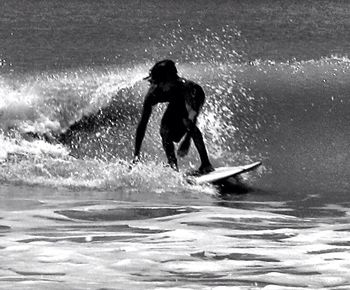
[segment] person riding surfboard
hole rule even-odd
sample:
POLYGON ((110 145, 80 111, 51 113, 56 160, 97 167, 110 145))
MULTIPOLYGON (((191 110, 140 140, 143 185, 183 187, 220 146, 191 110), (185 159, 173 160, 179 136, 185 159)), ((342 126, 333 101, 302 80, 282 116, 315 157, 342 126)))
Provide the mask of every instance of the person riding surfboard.
POLYGON ((186 156, 189 150, 192 138, 199 154, 201 161, 201 165, 195 174, 204 174, 213 171, 214 169, 210 162, 201 131, 196 125, 198 115, 205 101, 205 95, 201 86, 192 81, 179 77, 175 63, 172 60, 166 59, 156 63, 150 70, 150 74, 145 79, 151 84, 145 96, 141 117, 136 132, 134 156, 134 162, 137 162, 140 158, 141 145, 144 138, 148 122, 152 112, 152 107, 159 103, 167 102, 168 104, 161 121, 160 132, 163 147, 167 157, 168 163, 172 169, 178 170, 178 164, 174 144, 182 141, 178 147, 177 154, 180 158, 186 156))

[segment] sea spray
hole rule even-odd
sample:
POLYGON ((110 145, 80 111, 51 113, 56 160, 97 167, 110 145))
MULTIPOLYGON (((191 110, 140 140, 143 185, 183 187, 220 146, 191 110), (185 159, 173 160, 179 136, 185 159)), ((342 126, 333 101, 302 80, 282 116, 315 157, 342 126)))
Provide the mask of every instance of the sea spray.
MULTIPOLYGON (((25 182, 83 186, 85 180, 74 177, 81 176, 86 178, 86 184, 94 188, 103 188, 123 186, 127 187, 132 178, 124 172, 119 161, 129 162, 132 156, 135 129, 141 112, 143 99, 148 84, 141 79, 147 75, 152 62, 146 63, 135 63, 129 66, 79 69, 37 74, 33 76, 22 76, 13 81, 5 80, 4 87, 13 94, 3 94, 1 97, 14 103, 18 99, 14 109, 2 106, 2 113, 7 115, 6 120, 12 124, 4 129, 4 134, 20 145, 24 142, 35 142, 26 133, 34 133, 45 143, 48 139, 54 151, 63 145, 56 141, 61 141, 70 158, 52 157, 40 160, 34 153, 34 159, 20 160, 21 166, 9 165, 7 172, 16 172, 17 180, 22 175, 25 182), (109 164, 116 170, 114 175, 100 168, 109 164), (54 172, 53 167, 64 168, 66 163, 67 172, 54 172), (24 115, 8 114, 20 108, 24 115), (76 169, 75 167, 87 168, 88 174, 76 169), (20 134, 9 137, 9 129, 20 134), (28 168, 26 175, 21 173, 20 167, 28 168), (130 181, 125 182, 117 176, 123 176, 130 181), (30 178, 31 172, 37 177, 30 178), (104 172, 104 176, 100 176, 100 172, 104 172)), ((259 143, 256 133, 266 121, 262 108, 265 102, 264 97, 251 95, 249 87, 244 86, 235 76, 244 56, 234 50, 234 44, 240 37, 240 32, 226 25, 217 31, 205 30, 204 35, 194 35, 192 39, 179 54, 172 55, 178 66, 179 74, 198 82, 206 92, 206 102, 198 122, 204 136, 213 164, 217 166, 248 163, 262 158, 267 152, 254 152, 254 144, 259 143)), ((159 165, 166 160, 159 134, 159 124, 165 107, 164 103, 154 108, 142 148, 145 165, 154 161, 159 165)), ((175 52, 184 47, 183 29, 180 24, 175 30, 164 36, 158 46, 166 47, 171 46, 175 52)), ((189 156, 178 161, 182 170, 199 166, 198 156, 193 144, 189 156)), ((150 178, 145 172, 143 178, 150 178)), ((173 180, 173 184, 180 184, 173 180)))

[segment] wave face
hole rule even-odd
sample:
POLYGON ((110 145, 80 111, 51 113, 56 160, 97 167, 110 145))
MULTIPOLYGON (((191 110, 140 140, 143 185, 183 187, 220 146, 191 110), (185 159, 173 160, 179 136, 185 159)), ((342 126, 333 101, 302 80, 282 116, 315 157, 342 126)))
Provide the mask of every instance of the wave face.
POLYGON ((348 94, 349 90, 349 58, 332 57, 300 62, 294 61, 286 63, 264 62, 256 62, 250 68, 245 67, 238 78, 249 86, 253 95, 263 96, 266 101, 263 108, 264 114, 272 117, 275 122, 270 122, 268 126, 258 132, 261 140, 264 135, 267 139, 266 145, 273 172, 272 178, 282 180, 288 186, 338 191, 346 191, 349 186, 350 169, 349 148, 349 117, 348 113, 350 106, 348 94))

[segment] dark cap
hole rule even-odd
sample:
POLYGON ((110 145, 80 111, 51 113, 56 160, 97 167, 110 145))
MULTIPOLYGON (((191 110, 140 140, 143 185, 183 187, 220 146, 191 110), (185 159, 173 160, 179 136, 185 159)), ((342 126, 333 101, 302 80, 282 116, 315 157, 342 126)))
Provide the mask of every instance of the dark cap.
POLYGON ((149 76, 145 77, 144 80, 152 81, 154 82, 158 82, 178 79, 177 70, 174 62, 171 60, 166 59, 158 62, 150 69, 150 73, 149 76))

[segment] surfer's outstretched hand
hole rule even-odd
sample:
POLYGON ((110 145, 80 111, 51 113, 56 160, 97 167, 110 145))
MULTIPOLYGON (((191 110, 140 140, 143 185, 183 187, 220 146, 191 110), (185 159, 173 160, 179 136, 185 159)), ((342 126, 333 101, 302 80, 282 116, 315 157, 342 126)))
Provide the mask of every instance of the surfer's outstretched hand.
POLYGON ((133 167, 139 163, 140 161, 140 157, 138 156, 134 156, 132 160, 129 164, 129 168, 130 170, 134 168, 133 167))
POLYGON ((139 161, 140 163, 140 156, 134 156, 132 161, 132 165, 133 163, 134 165, 138 163, 139 161))

